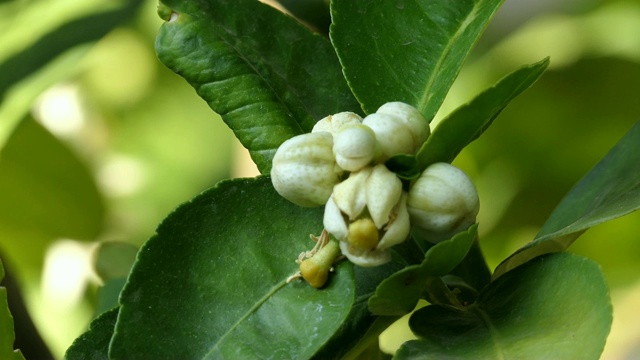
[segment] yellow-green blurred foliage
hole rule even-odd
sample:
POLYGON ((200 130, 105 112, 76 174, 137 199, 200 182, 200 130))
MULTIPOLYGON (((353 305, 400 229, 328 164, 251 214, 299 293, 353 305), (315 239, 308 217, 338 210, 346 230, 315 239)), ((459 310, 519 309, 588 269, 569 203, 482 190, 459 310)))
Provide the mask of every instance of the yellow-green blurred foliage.
MULTIPOLYGON (((83 45, 67 52, 39 72, 13 87, 0 104, 0 185, 0 195, 0 251, 6 265, 17 276, 36 324, 58 358, 87 324, 100 300, 96 290, 101 281, 90 269, 98 241, 121 241, 138 246, 154 233, 154 228, 173 208, 230 175, 236 147, 232 134, 188 84, 157 61, 152 46, 161 21, 155 13, 156 1, 145 1, 138 15, 93 44, 83 45)), ((445 103, 440 117, 517 67, 551 56, 551 68, 537 83, 509 106, 488 131, 462 153, 455 163, 469 173, 478 185, 482 207, 479 217, 482 247, 492 268, 519 247, 530 241, 563 195, 617 142, 640 116, 640 2, 581 0, 562 2, 532 0, 506 2, 462 72, 445 103)), ((611 286, 615 312, 614 327, 603 359, 630 359, 640 354, 640 316, 636 310, 640 305, 640 215, 636 213, 587 231, 570 250, 599 261, 611 286)), ((79 1, 64 0, 12 1, 0 3, 0 63, 66 20, 115 6, 107 0, 79 1)), ((391 352, 410 333, 399 324, 380 341, 384 349, 391 352)))

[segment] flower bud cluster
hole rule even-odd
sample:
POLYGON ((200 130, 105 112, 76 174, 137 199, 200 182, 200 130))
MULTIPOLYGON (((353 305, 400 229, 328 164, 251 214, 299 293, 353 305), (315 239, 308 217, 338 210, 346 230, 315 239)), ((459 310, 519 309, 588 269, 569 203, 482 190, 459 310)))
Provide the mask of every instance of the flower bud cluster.
POLYGON ((435 164, 425 170, 421 177, 415 181, 407 194, 400 179, 384 165, 385 161, 398 154, 414 154, 422 145, 430 134, 429 123, 418 110, 404 103, 393 102, 382 105, 376 112, 364 118, 348 111, 328 116, 317 122, 311 133, 300 135, 285 141, 275 153, 271 174, 273 185, 277 192, 290 201, 301 206, 325 206, 323 226, 339 243, 340 250, 350 261, 361 266, 375 266, 388 262, 391 258, 389 248, 406 240, 413 225, 433 238, 433 233, 441 234, 463 230, 475 221, 478 207, 476 190, 464 173, 448 164, 435 164))
POLYGON ((284 197, 301 206, 326 206, 323 223, 326 230, 339 240, 342 253, 355 264, 363 266, 377 266, 390 260, 389 248, 405 240, 410 232, 409 214, 407 210, 407 194, 403 191, 400 179, 383 164, 388 158, 401 153, 414 154, 430 134, 429 124, 419 111, 409 105, 398 102, 391 102, 380 107, 377 112, 364 118, 350 112, 344 112, 328 116, 317 122, 311 133, 297 136, 284 142, 274 156, 271 174, 274 187, 284 197))

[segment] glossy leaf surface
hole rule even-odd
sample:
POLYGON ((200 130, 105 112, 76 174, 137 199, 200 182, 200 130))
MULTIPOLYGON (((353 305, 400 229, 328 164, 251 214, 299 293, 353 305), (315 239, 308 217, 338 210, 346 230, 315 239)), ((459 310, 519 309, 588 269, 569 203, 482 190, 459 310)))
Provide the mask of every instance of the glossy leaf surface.
POLYGON ((463 311, 432 305, 416 311, 409 320, 410 328, 420 339, 405 343, 396 355, 397 359, 583 359, 598 359, 603 349, 612 321, 612 311, 607 286, 598 265, 588 259, 568 253, 560 253, 539 257, 504 275, 489 285, 481 294, 477 302, 463 311))
POLYGON ((551 252, 561 251, 569 247, 579 235, 591 227, 601 223, 627 214, 640 208, 640 149, 640 122, 637 122, 631 129, 589 173, 575 185, 560 203, 547 220, 534 240, 518 251, 498 266, 494 274, 497 277, 527 261, 539 255, 551 252))
POLYGON ((74 341, 65 354, 65 360, 107 360, 109 346, 113 333, 118 314, 118 307, 111 310, 107 311, 91 322, 88 330, 74 341))
POLYGON ((383 104, 390 101, 402 101, 419 109, 430 121, 439 108, 470 50, 503 0, 477 0, 443 1, 419 0, 415 1, 397 0, 369 0, 365 1, 343 0, 334 0, 331 7, 333 23, 330 30, 331 38, 344 69, 345 76, 351 88, 367 114, 374 112, 383 104))
MULTIPOLYGON (((13 318, 8 307, 6 287, 0 286, 0 358, 8 360, 24 360, 24 357, 19 350, 14 350, 14 344, 15 338, 13 318)), ((4 278, 4 269, 1 258, 0 261, 0 283, 4 278)))
POLYGON ((308 238, 311 233, 319 234, 322 229, 322 208, 301 208, 290 203, 276 193, 268 177, 225 181, 178 208, 158 227, 157 234, 142 247, 120 299, 121 307, 110 354, 113 359, 148 358, 166 358, 167 354, 179 354, 182 358, 199 359, 228 358, 309 358, 324 346, 343 323, 356 299, 352 265, 346 261, 338 264, 326 287, 318 291, 301 280, 286 284, 287 278, 298 270, 295 260, 302 251, 311 249, 313 242, 308 238))
POLYGON ((267 173, 271 167, 271 158, 280 144, 291 137, 311 130, 316 122, 327 115, 343 111, 359 112, 360 108, 343 78, 339 62, 331 45, 325 38, 314 34, 290 17, 255 0, 192 1, 178 0, 166 0, 160 8, 161 15, 170 21, 172 14, 178 18, 163 24, 156 42, 156 50, 161 61, 172 70, 184 77, 231 128, 244 146, 250 150, 253 159, 262 173, 267 173))
POLYGON ((418 169, 421 171, 431 164, 438 162, 452 162, 462 149, 480 136, 491 125, 493 121, 508 104, 513 99, 531 86, 543 73, 549 64, 548 58, 537 63, 521 68, 506 76, 492 87, 487 89, 468 103, 458 108, 441 121, 416 155, 418 169))
POLYGON ((473 225, 468 230, 458 234, 449 240, 441 242, 431 248, 426 252, 424 261, 419 265, 409 266, 395 273, 381 282, 374 295, 369 300, 369 308, 374 314, 399 316, 411 312, 415 307, 423 292, 429 285, 429 278, 444 276, 453 270, 464 258, 472 245, 476 235, 477 225, 473 225))

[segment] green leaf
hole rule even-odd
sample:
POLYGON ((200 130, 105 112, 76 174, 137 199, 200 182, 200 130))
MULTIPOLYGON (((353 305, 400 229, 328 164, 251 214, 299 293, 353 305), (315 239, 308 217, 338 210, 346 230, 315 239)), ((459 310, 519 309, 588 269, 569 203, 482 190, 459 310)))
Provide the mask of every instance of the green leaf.
POLYGON ((297 18, 313 27, 317 31, 324 35, 328 35, 329 27, 331 23, 329 1, 323 0, 279 0, 278 2, 283 6, 297 18))
POLYGON ((42 68, 53 59, 67 50, 78 45, 98 40, 114 28, 130 19, 136 14, 136 10, 144 3, 140 0, 129 0, 121 7, 108 11, 94 14, 71 21, 48 33, 22 51, 13 55, 0 64, 0 101, 4 96, 7 90, 16 83, 42 68))
POLYGON ((286 282, 287 278, 299 269, 295 261, 301 252, 313 246, 308 234, 319 234, 322 229, 322 208, 301 208, 290 203, 277 194, 273 188, 269 176, 256 179, 242 179, 223 182, 175 210, 159 227, 155 236, 142 247, 120 298, 120 313, 109 355, 114 359, 147 358, 165 358, 172 354, 191 359, 220 358, 257 358, 269 356, 276 358, 308 358, 321 349, 342 325, 356 300, 353 266, 345 261, 337 265, 325 288, 318 290, 301 281, 286 282))
POLYGON ((470 50, 483 31, 486 25, 501 4, 503 0, 476 0, 442 1, 420 0, 415 1, 395 0, 371 0, 367 1, 333 0, 331 6, 333 22, 330 29, 330 36, 344 69, 344 73, 351 88, 367 114, 374 112, 383 104, 390 101, 402 101, 419 109, 427 119, 432 119, 439 108, 470 50))
MULTIPOLYGON (((373 296, 369 300, 369 308, 372 313, 379 315, 399 316, 410 312, 414 309, 424 290, 428 287, 432 277, 438 278, 449 273, 465 258, 475 239, 478 225, 473 225, 468 230, 455 235, 452 239, 438 243, 427 251, 424 261, 419 265, 409 266, 395 273, 381 282, 373 296)), ((433 294, 441 298, 440 294, 433 294)))
POLYGON ((109 345, 113 334, 119 309, 115 308, 104 313, 90 323, 88 330, 74 341, 72 345, 68 348, 65 354, 65 360, 108 360, 108 353, 109 345))
POLYGON ((491 125, 493 121, 508 104, 513 99, 531 86, 539 78, 549 65, 549 59, 547 58, 539 62, 521 68, 506 76, 492 87, 487 89, 468 103, 460 107, 443 119, 416 155, 419 170, 421 171, 431 164, 438 162, 444 162, 451 163, 461 150, 481 135, 491 125))
POLYGON ((104 205, 93 178, 88 169, 73 152, 36 122, 29 118, 22 121, 13 133, 2 152, 0 159, 0 236, 0 246, 15 265, 17 275, 22 276, 27 272, 34 276, 39 276, 45 249, 54 239, 67 238, 79 240, 93 240, 102 229, 104 213, 104 205))
POLYGON ((103 282, 113 279, 122 278, 126 278, 135 260, 138 249, 135 245, 129 243, 110 241, 106 241, 98 244, 92 254, 92 261, 95 272, 103 282))
POLYGON ((396 359, 598 359, 610 329, 612 320, 612 310, 605 280, 597 264, 588 259, 568 253, 558 253, 537 258, 506 274, 495 281, 484 290, 476 303, 463 310, 431 305, 416 311, 410 319, 409 325, 419 339, 405 343, 396 354, 396 359))
POLYGON ((314 355, 313 359, 352 359, 369 346, 377 341, 380 334, 398 318, 389 316, 383 317, 375 316, 369 310, 367 304, 368 300, 375 292, 381 281, 400 269, 400 264, 391 262, 385 265, 372 268, 354 267, 354 271, 356 287, 356 297, 349 315, 340 328, 318 353, 314 355))
MULTIPOLYGON (((6 287, 0 286, 0 359, 13 360, 24 360, 24 357, 20 351, 13 348, 15 338, 13 318, 8 307, 6 287)), ((0 283, 4 278, 4 268, 2 263, 2 259, 0 259, 0 283)))
POLYGON ((579 181, 564 198, 553 212, 533 241, 523 247, 500 264, 493 273, 495 278, 537 256, 547 253, 561 251, 567 248, 587 229, 603 222, 623 216, 640 208, 640 139, 640 122, 637 122, 631 129, 588 174, 579 181))
POLYGON ((160 12, 169 18, 172 10, 178 14, 177 20, 167 22, 162 26, 156 42, 156 50, 161 61, 172 70, 185 78, 216 113, 222 117, 250 153, 262 173, 269 173, 273 153, 282 142, 296 135, 310 131, 318 120, 330 114, 345 111, 358 112, 360 108, 343 78, 339 62, 333 49, 326 39, 314 34, 290 17, 254 0, 189 1, 183 0, 166 0, 160 12))

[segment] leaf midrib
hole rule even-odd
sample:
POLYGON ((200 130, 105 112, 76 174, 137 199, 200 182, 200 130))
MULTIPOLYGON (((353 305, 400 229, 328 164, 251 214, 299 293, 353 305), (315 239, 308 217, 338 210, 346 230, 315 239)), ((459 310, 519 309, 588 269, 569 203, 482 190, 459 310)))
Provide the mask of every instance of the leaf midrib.
MULTIPOLYGON (((258 69, 242 53, 225 38, 221 36, 216 36, 220 41, 224 43, 237 54, 237 55, 262 81, 278 101, 278 102, 294 120, 296 130, 301 134, 305 132, 298 118, 294 114, 278 93, 273 87, 270 81, 268 81, 258 69)), ((205 22, 206 24, 215 28, 219 31, 224 33, 233 38, 238 37, 226 29, 226 27, 220 25, 215 22, 206 21, 206 18, 194 17, 198 21, 205 22)), ((263 60, 273 71, 284 83, 286 79, 280 74, 280 71, 276 71, 269 61, 268 61, 262 56, 256 56, 263 60)), ((302 107, 306 109, 303 103, 301 103, 302 107)), ((222 115, 220 116, 225 116, 229 113, 222 115)))
POLYGON ((207 359, 216 349, 220 349, 220 345, 223 344, 227 337, 231 335, 243 322, 253 314, 267 301, 276 293, 285 286, 287 285, 286 279, 281 281, 274 286, 261 298, 244 314, 215 342, 213 347, 206 353, 203 359, 207 359))
POLYGON ((440 73, 441 70, 444 66, 445 60, 451 49, 461 35, 476 16, 478 8, 478 3, 475 3, 473 7, 465 19, 461 23, 454 35, 450 38, 435 66, 426 84, 422 95, 418 104, 418 109, 429 119, 433 117, 437 111, 437 108, 433 114, 425 114, 426 109, 432 96, 431 90, 436 79, 440 73))
POLYGON ((495 351, 496 359, 501 360, 506 360, 506 358, 504 350, 500 344, 499 340, 501 336, 498 331, 492 323, 490 317, 480 308, 475 306, 470 309, 485 326, 489 333, 492 344, 495 351))

